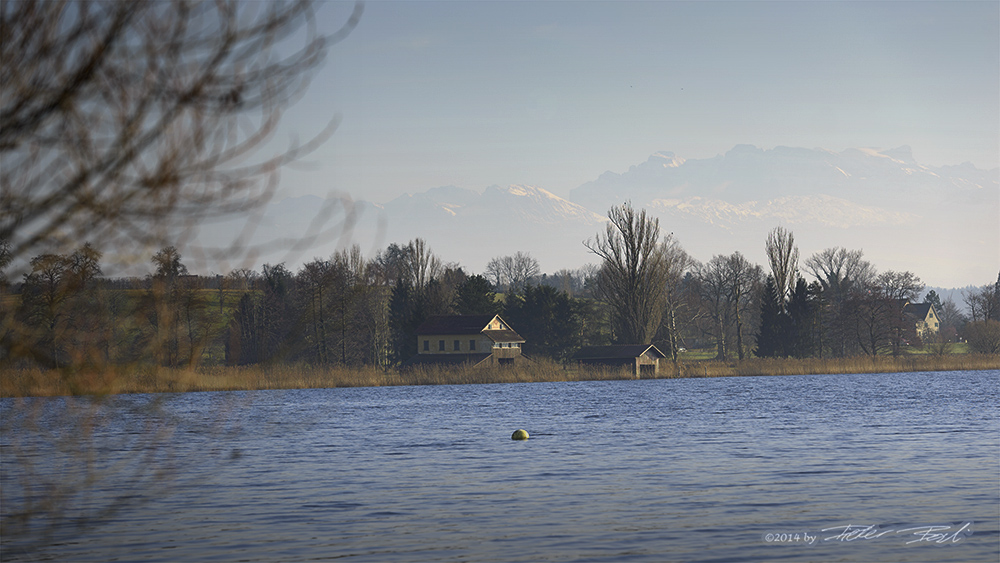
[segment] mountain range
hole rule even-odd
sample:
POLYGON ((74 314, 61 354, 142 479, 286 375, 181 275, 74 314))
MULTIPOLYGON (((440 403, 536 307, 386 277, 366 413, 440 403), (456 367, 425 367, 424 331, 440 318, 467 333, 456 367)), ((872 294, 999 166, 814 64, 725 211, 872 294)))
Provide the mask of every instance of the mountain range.
MULTIPOLYGON (((693 257, 704 262, 714 255, 738 251, 764 265, 764 241, 769 230, 779 225, 794 232, 803 259, 828 247, 860 248, 878 270, 911 270, 929 284, 948 288, 995 282, 1000 263, 1000 169, 982 170, 970 164, 936 167, 916 163, 909 146, 890 150, 852 149, 841 151, 780 147, 767 150, 740 144, 724 154, 709 159, 685 159, 670 152, 658 152, 621 173, 609 171, 560 197, 538 186, 488 186, 482 192, 450 186, 400 196, 386 203, 325 199, 318 196, 291 197, 269 205, 256 229, 255 241, 302 237, 317 211, 332 203, 334 221, 344 219, 345 204, 352 212, 348 236, 324 238, 316 246, 291 259, 290 268, 315 256, 328 256, 337 246, 356 241, 369 256, 393 242, 403 243, 420 236, 445 262, 457 262, 471 272, 482 272, 491 258, 523 251, 537 258, 544 272, 577 268, 597 260, 582 243, 603 230, 607 210, 626 201, 658 218, 663 232, 673 234, 693 257)), ((232 224, 204 228, 200 240, 213 241, 238 227, 232 224)))

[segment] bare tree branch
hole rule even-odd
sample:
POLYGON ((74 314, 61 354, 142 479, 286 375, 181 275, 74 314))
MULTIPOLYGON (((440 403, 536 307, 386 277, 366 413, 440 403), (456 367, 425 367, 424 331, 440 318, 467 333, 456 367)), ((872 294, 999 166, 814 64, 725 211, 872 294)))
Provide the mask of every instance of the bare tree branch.
POLYGON ((0 142, 0 240, 8 240, 13 261, 40 252, 55 252, 86 239, 98 248, 122 254, 179 242, 165 239, 183 232, 189 237, 202 221, 258 209, 274 194, 279 169, 316 148, 334 132, 336 119, 311 140, 270 156, 261 154, 285 111, 302 94, 329 47, 357 25, 360 3, 342 28, 325 37, 312 26, 313 6, 306 0, 266 3, 178 0, 167 2, 62 2, 40 1, 4 2, 0 8, 0 142))
POLYGON ((787 311, 787 303, 794 289, 798 273, 797 269, 799 256, 799 252, 794 243, 794 235, 781 227, 777 227, 768 234, 766 245, 766 253, 773 277, 782 311, 787 311))
POLYGON ((664 312, 664 304, 668 279, 665 264, 665 245, 669 244, 668 240, 661 241, 658 220, 647 216, 645 209, 637 212, 627 203, 611 209, 608 214, 609 220, 603 238, 600 234, 583 244, 603 261, 598 279, 598 292, 611 307, 616 338, 621 342, 631 344, 648 344, 659 326, 664 312))

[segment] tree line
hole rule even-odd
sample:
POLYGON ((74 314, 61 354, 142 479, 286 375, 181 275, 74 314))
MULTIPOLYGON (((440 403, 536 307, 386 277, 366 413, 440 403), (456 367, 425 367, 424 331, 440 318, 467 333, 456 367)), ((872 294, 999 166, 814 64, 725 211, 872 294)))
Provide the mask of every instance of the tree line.
POLYGON ((800 264, 793 233, 781 227, 772 230, 764 243, 767 268, 754 264, 739 252, 717 255, 702 264, 685 253, 671 233, 661 237, 658 220, 626 203, 611 209, 605 231, 585 244, 602 261, 596 279, 597 296, 610 304, 613 339, 625 343, 660 343, 664 352, 677 361, 680 342, 696 345, 714 344, 717 359, 757 357, 849 357, 862 355, 901 354, 906 346, 932 345, 937 352, 946 353, 953 342, 965 338, 974 352, 1000 354, 1000 274, 996 283, 965 292, 965 300, 972 315, 966 318, 952 301, 943 301, 932 291, 923 298, 934 305, 941 321, 937 331, 919 332, 910 310, 925 286, 913 272, 879 271, 863 257, 863 251, 834 247, 818 252, 800 264))
POLYGON ((370 365, 387 369, 403 362, 416 353, 416 330, 429 316, 441 314, 503 314, 531 343, 527 351, 563 360, 582 342, 601 342, 601 308, 585 295, 583 274, 566 271, 540 277, 537 261, 522 252, 496 261, 505 268, 488 268, 484 275, 469 275, 457 264, 444 262, 419 238, 404 244, 392 244, 368 260, 357 246, 306 262, 295 273, 282 264, 264 264, 260 270, 240 268, 223 275, 190 275, 178 249, 169 245, 151 256, 152 273, 142 278, 102 278, 101 253, 88 244, 68 255, 44 254, 30 260, 30 269, 17 284, 3 278, 0 360, 8 365, 35 365, 50 368, 67 368, 141 362, 170 366, 205 364, 249 365, 300 362, 316 365, 370 365))
MULTIPOLYGON (((177 248, 168 245, 151 256, 152 273, 143 278, 102 278, 101 253, 88 243, 66 255, 42 254, 30 259, 30 269, 17 284, 3 277, 3 315, 0 351, 3 363, 54 368, 136 362, 173 366, 204 364, 249 365, 300 362, 316 365, 376 366, 387 370, 417 354, 416 328, 431 315, 501 314, 526 340, 523 353, 565 362, 583 345, 654 343, 676 362, 683 348, 712 348, 717 359, 757 357, 841 357, 900 353, 909 345, 928 345, 941 352, 963 337, 976 352, 1000 353, 1000 281, 965 293, 968 316, 930 291, 924 300, 934 305, 942 323, 934 337, 923 343, 904 307, 924 291, 920 279, 911 272, 877 271, 860 251, 832 247, 807 258, 801 267, 792 232, 776 227, 764 242, 768 263, 766 269, 736 252, 700 262, 690 257, 672 235, 660 236, 658 221, 626 204, 610 210, 606 230, 586 243, 600 264, 542 275, 537 261, 524 251, 492 259, 483 274, 472 274, 436 255, 422 239, 392 244, 368 259, 357 246, 305 263, 295 273, 282 264, 264 264, 260 270, 240 268, 219 276, 190 275, 177 248)), ((0 266, 8 266, 7 244, 0 245, 0 266)))

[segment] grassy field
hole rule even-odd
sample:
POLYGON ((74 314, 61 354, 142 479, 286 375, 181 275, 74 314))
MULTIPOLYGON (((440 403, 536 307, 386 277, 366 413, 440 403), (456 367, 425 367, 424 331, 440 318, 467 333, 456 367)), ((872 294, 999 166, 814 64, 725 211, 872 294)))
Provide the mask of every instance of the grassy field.
MULTIPOLYGON (((535 382, 633 379, 627 370, 565 367, 553 362, 537 361, 522 366, 486 369, 469 367, 449 368, 429 367, 405 372, 383 371, 371 368, 319 367, 296 365, 237 367, 167 368, 152 366, 117 366, 100 370, 72 372, 32 369, 0 371, 0 397, 75 395, 103 395, 129 393, 158 393, 235 390, 286 389, 413 385, 535 382)), ((888 356, 833 359, 751 359, 740 362, 682 361, 676 368, 669 362, 661 368, 660 378, 720 377, 743 376, 970 370, 1000 370, 1000 355, 949 354, 945 355, 911 355, 895 358, 888 356)))

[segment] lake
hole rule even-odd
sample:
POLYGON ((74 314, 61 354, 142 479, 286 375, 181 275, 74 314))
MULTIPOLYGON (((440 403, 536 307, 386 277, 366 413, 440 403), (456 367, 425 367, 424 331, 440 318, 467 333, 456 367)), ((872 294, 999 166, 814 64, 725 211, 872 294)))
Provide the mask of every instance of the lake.
MULTIPOLYGON (((1000 561, 1000 372, 986 371, 365 388, 121 396, 109 400, 94 434, 95 466, 109 471, 77 504, 86 510, 121 494, 132 502, 83 531, 59 530, 46 548, 26 552, 9 536, 3 560, 126 561, 405 561, 584 561, 991 562, 1000 561), (152 478, 149 469, 174 468, 164 480, 152 478), (512 431, 526 429, 531 439, 512 442, 512 431)), ((5 426, 0 463, 6 500, 21 494, 16 484, 26 468, 16 451, 27 451, 38 475, 78 473, 79 457, 49 449, 56 437, 69 435, 65 412, 78 401, 58 398, 0 402, 5 426), (8 430, 31 408, 40 419, 38 432, 8 430)))

